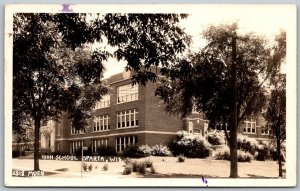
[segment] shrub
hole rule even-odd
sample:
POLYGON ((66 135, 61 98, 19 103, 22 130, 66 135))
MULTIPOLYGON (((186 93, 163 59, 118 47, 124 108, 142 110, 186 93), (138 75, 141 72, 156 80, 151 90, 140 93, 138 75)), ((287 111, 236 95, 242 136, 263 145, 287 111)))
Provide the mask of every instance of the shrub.
POLYGON ((88 167, 89 171, 91 172, 93 168, 92 164, 91 163, 88 167))
POLYGON ((134 160, 129 163, 131 164, 133 168, 133 172, 137 172, 139 170, 139 166, 138 161, 134 160))
POLYGON ((224 132, 218 131, 215 131, 208 133, 208 142, 213 145, 224 145, 225 143, 225 137, 226 139, 224 132))
POLYGON ((146 168, 149 168, 153 166, 153 162, 149 159, 145 160, 144 162, 146 166, 146 168))
POLYGON ((211 146, 203 137, 196 135, 191 135, 184 131, 179 131, 176 136, 172 141, 170 144, 170 150, 172 151, 173 155, 177 156, 181 154, 187 157, 196 158, 203 158, 208 156, 208 150, 209 150, 211 146))
POLYGON ((12 151, 12 158, 16 158, 21 156, 21 152, 19 151, 12 151))
POLYGON ((102 169, 103 171, 107 171, 108 169, 108 164, 105 164, 102 169))
POLYGON ((138 158, 146 157, 146 156, 143 151, 139 150, 139 147, 135 145, 134 146, 130 146, 125 148, 123 152, 123 156, 125 157, 138 158))
POLYGON ((113 147, 109 146, 102 146, 97 149, 98 150, 98 154, 101 156, 117 156, 117 152, 116 151, 113 147))
POLYGON ((160 145, 156 145, 152 147, 151 155, 156 156, 172 156, 172 154, 168 147, 160 145))
POLYGON ((182 163, 180 162, 185 162, 185 157, 183 155, 179 155, 178 160, 178 162, 182 163))
MULTIPOLYGON (((220 160, 228 160, 232 159, 230 157, 230 152, 229 147, 224 147, 224 148, 218 151, 215 156, 215 159, 220 160)), ((238 158, 238 162, 251 162, 251 161, 253 157, 250 153, 246 153, 245 151, 238 150, 237 153, 238 158)))
POLYGON ((153 165, 150 167, 150 170, 151 174, 155 174, 156 172, 156 171, 153 165))
POLYGON ((257 149, 259 144, 257 140, 253 138, 248 138, 250 137, 240 134, 238 134, 237 139, 237 141, 238 149, 248 152, 252 153, 250 154, 255 154, 256 150, 257 149))
POLYGON ((139 167, 138 172, 141 174, 145 174, 146 172, 146 164, 144 162, 140 162, 138 165, 139 167))
POLYGON ((127 157, 124 161, 126 163, 124 164, 129 164, 131 161, 131 159, 127 157))
POLYGON ((228 147, 225 147, 221 149, 217 152, 216 151, 215 158, 215 159, 220 160, 230 160, 230 151, 228 147))
POLYGON ((143 152, 144 156, 150 156, 151 154, 152 148, 151 148, 147 145, 140 145, 138 148, 139 151, 143 152))
POLYGON ((238 150, 238 162, 251 162, 251 161, 253 157, 250 153, 248 153, 241 151, 238 150))
POLYGON ((86 163, 83 163, 82 166, 83 170, 86 172, 88 167, 86 163))
MULTIPOLYGON (((133 160, 129 162, 131 163, 129 163, 132 167, 132 172, 139 172, 140 174, 144 174, 146 173, 146 169, 149 168, 150 168, 150 172, 155 171, 155 169, 154 169, 152 161, 151 162, 148 158, 148 160, 141 161, 133 160)), ((125 168, 127 164, 128 165, 127 163, 125 166, 125 168)))
POLYGON ((123 175, 127 175, 132 173, 133 172, 133 168, 132 164, 126 164, 122 173, 123 175))
POLYGON ((265 144, 264 143, 259 145, 258 144, 256 151, 254 155, 256 160, 263 161, 268 160, 266 159, 271 159, 272 157, 271 152, 272 154, 271 150, 272 150, 270 146, 271 145, 265 144))

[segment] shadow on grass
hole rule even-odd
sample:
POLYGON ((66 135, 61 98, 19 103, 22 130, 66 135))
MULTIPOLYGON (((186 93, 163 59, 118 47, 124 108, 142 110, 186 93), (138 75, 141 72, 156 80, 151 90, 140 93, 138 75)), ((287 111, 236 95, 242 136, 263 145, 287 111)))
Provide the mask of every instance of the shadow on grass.
MULTIPOLYGON (((248 174, 246 175, 250 177, 249 178, 258 178, 258 179, 262 178, 267 179, 272 179, 277 178, 279 177, 271 177, 261 176, 252 174, 248 174)), ((249 177, 241 177, 243 178, 247 178, 249 177)))
POLYGON ((56 171, 65 172, 69 170, 68 168, 63 168, 59 169, 54 170, 56 171))
POLYGON ((218 178, 215 176, 208 175, 188 174, 173 173, 171 174, 160 174, 158 173, 150 174, 151 173, 143 175, 143 178, 203 178, 201 177, 210 178, 218 178))
POLYGON ((59 173, 45 171, 44 174, 44 176, 49 176, 54 175, 59 173))

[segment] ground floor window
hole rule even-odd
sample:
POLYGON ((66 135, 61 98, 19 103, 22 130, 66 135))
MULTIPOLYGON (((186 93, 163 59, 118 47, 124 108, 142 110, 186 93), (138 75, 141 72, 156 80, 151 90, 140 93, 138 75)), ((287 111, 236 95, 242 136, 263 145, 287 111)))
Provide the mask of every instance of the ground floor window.
POLYGON ((137 136, 127 136, 125 137, 117 137, 116 140, 116 151, 118 152, 122 152, 127 146, 131 146, 136 144, 137 142, 137 136))
POLYGON ((104 138, 100 139, 96 139, 92 140, 92 150, 93 152, 97 152, 97 148, 101 147, 102 146, 107 146, 108 144, 108 138, 104 138))
POLYGON ((193 132, 193 122, 188 122, 188 133, 192 134, 193 132))
POLYGON ((60 142, 57 142, 57 151, 60 151, 60 142))
POLYGON ((270 129, 269 131, 268 127, 261 127, 261 134, 264 135, 269 135, 270 133, 270 129))
POLYGON ((73 153, 78 149, 79 149, 83 146, 84 142, 83 140, 78 140, 80 141, 72 141, 71 144, 71 153, 73 153))

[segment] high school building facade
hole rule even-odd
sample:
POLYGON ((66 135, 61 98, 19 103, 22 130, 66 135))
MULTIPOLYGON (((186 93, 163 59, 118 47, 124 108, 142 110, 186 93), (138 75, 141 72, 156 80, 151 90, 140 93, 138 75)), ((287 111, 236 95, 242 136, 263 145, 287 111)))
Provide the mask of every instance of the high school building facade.
POLYGON ((100 146, 112 146, 118 152, 122 152, 125 147, 133 145, 141 145, 145 144, 152 146, 157 144, 168 145, 170 141, 176 134, 179 130, 185 130, 191 133, 197 133, 203 136, 207 133, 208 121, 204 119, 201 114, 193 114, 184 119, 177 118, 165 112, 164 107, 164 103, 157 97, 154 94, 156 87, 155 83, 149 83, 145 86, 137 84, 133 85, 131 79, 131 75, 128 71, 115 75, 107 79, 110 86, 108 94, 104 96, 96 105, 94 109, 92 118, 88 126, 84 129, 80 130, 76 130, 72 126, 67 114, 62 115, 59 123, 56 123, 51 127, 46 128, 41 134, 41 149, 47 149, 54 151, 73 153, 78 149, 84 146, 90 147, 95 154, 100 146))
MULTIPOLYGON (((85 129, 77 130, 73 127, 66 113, 62 115, 59 122, 50 122, 41 128, 41 150, 45 150, 53 152, 60 152, 73 154, 75 151, 83 146, 90 147, 95 154, 100 146, 111 146, 118 152, 122 152, 127 146, 136 145, 145 145, 152 146, 157 144, 168 145, 170 141, 176 134, 179 130, 184 130, 190 133, 199 134, 206 137, 208 130, 208 121, 204 119, 202 115, 198 113, 193 113, 184 119, 178 118, 165 112, 163 101, 154 95, 156 87, 156 83, 149 83, 145 86, 137 84, 133 85, 131 79, 131 73, 127 72, 123 72, 112 76, 107 80, 110 86, 108 94, 103 97, 95 106, 92 117, 89 124, 85 129)), ((239 132, 250 136, 259 138, 268 136, 266 131, 261 128, 258 120, 251 120, 243 122, 239 129, 239 132)), ((20 149, 24 149, 21 143, 13 143, 13 150, 20 149)), ((28 130, 28 137, 33 137, 33 133, 28 130)), ((27 143, 25 148, 31 147, 27 143)))

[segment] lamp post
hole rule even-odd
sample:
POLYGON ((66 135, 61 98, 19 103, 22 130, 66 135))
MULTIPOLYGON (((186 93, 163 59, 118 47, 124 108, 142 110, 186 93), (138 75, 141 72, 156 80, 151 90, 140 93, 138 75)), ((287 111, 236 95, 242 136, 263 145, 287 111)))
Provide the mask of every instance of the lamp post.
POLYGON ((88 147, 86 147, 82 146, 81 152, 82 150, 81 155, 81 177, 82 179, 83 167, 83 152, 84 150, 88 150, 88 147))

